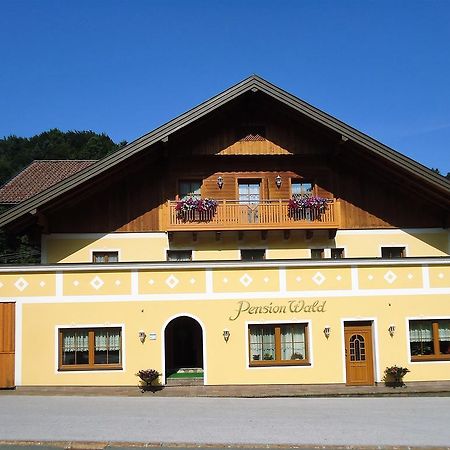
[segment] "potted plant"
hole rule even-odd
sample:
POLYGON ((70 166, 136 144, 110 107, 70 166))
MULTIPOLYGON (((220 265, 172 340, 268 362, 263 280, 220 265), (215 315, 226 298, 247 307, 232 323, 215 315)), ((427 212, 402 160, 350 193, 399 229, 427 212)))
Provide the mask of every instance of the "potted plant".
POLYGON ((218 205, 216 200, 206 198, 204 199, 192 196, 190 196, 178 201, 177 202, 175 208, 178 218, 185 220, 207 220, 211 220, 215 213, 218 205))
POLYGON ((289 216, 297 219, 312 220, 316 219, 320 219, 321 215, 325 212, 327 208, 327 204, 330 200, 322 197, 306 195, 296 195, 291 199, 289 200, 288 209, 289 216))
POLYGON ((295 352, 291 354, 291 360, 299 360, 303 359, 303 355, 299 353, 295 352))
POLYGON ((269 353, 264 353, 263 358, 263 360, 273 360, 273 355, 269 353))
POLYGON ((403 378, 410 370, 406 368, 394 365, 395 366, 390 366, 385 368, 383 380, 385 381, 385 385, 391 387, 402 387, 406 385, 403 381, 403 378))
POLYGON ((146 391, 147 390, 151 390, 153 393, 157 389, 161 387, 162 386, 156 386, 152 384, 157 380, 160 375, 160 374, 157 370, 153 369, 144 369, 135 374, 137 376, 140 378, 140 388, 142 392, 146 391))

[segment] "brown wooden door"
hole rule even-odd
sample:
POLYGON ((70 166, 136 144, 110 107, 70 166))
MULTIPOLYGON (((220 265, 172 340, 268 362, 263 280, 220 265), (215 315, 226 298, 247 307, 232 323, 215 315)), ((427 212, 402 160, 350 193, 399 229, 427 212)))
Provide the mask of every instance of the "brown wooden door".
POLYGON ((372 341, 372 327, 370 322, 347 322, 344 326, 346 365, 346 385, 374 385, 374 377, 372 341))
POLYGON ((15 357, 15 303, 0 303, 0 388, 10 388, 15 386, 14 374, 15 364, 14 365, 15 357))

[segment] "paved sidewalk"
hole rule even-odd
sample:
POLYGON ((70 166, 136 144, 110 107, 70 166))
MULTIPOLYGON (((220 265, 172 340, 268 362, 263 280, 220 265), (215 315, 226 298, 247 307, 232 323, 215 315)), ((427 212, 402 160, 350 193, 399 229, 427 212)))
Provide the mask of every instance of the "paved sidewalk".
POLYGON ((347 386, 340 384, 306 385, 240 385, 218 386, 166 386, 154 392, 149 391, 142 393, 137 386, 100 387, 92 386, 36 386, 18 387, 13 390, 0 390, 0 395, 79 396, 111 396, 134 397, 140 396, 163 397, 220 397, 243 398, 290 397, 378 397, 401 396, 450 396, 450 381, 441 381, 437 382, 415 382, 407 383, 405 387, 387 387, 382 384, 375 386, 347 386))

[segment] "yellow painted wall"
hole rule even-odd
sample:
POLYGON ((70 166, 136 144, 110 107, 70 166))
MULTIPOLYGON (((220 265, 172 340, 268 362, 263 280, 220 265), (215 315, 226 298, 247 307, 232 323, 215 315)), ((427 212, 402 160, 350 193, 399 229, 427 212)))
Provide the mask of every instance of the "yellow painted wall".
POLYGON ((381 246, 405 246, 407 257, 447 256, 450 252, 449 247, 450 234, 448 230, 433 232, 402 231, 394 229, 392 233, 381 232, 376 230, 360 232, 338 232, 335 238, 330 240, 326 231, 316 231, 312 239, 307 240, 303 231, 296 230, 286 239, 281 231, 270 231, 263 240, 260 232, 245 232, 242 240, 238 239, 237 233, 222 232, 218 241, 214 233, 197 233, 197 237, 194 241, 192 233, 176 233, 170 244, 166 233, 115 233, 103 236, 81 235, 49 235, 43 238, 47 263, 75 263, 92 261, 92 251, 119 251, 119 261, 127 262, 166 261, 166 249, 193 249, 192 259, 197 261, 240 260, 240 249, 262 248, 266 249, 266 259, 309 259, 311 248, 322 248, 329 249, 337 247, 345 249, 345 257, 350 258, 381 257, 381 246))
MULTIPOLYGON (((23 305, 22 348, 23 385, 137 385, 135 374, 139 369, 154 368, 161 371, 163 362, 162 343, 163 328, 170 318, 185 314, 193 316, 203 324, 205 333, 207 378, 209 384, 345 383, 343 352, 343 320, 374 320, 374 338, 379 381, 385 367, 395 364, 408 367, 411 371, 405 381, 424 380, 441 380, 450 378, 450 362, 438 363, 412 363, 408 361, 408 335, 406 317, 435 316, 449 317, 448 297, 444 295, 428 296, 412 296, 364 298, 358 297, 316 298, 325 303, 323 312, 290 312, 270 314, 249 314, 247 309, 236 318, 239 302, 248 301, 250 305, 287 305, 289 301, 298 301, 298 298, 262 300, 247 300, 243 297, 232 300, 162 302, 152 301, 74 303, 56 304, 47 303, 23 305), (103 326, 124 325, 123 340, 125 362, 124 371, 66 372, 57 372, 57 327, 84 326, 90 325, 103 326), (247 322, 270 323, 280 321, 310 321, 310 355, 313 365, 305 367, 291 367, 249 368, 247 360, 247 322), (157 340, 147 340, 142 344, 137 336, 140 330, 157 333, 157 340), (325 326, 331 326, 331 336, 327 340, 322 332, 325 326), (226 344, 222 335, 223 329, 229 329, 231 336, 226 344), (395 323, 396 331, 393 337, 388 334, 388 327, 395 323)), ((305 299, 307 305, 316 299, 305 299)))

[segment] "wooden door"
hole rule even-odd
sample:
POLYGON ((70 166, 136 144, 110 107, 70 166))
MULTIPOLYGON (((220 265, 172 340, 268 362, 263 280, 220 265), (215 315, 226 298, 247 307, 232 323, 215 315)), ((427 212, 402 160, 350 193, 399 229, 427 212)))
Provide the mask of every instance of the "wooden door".
POLYGON ((14 374, 15 364, 14 366, 15 356, 15 303, 0 303, 0 388, 11 388, 15 386, 14 374))
POLYGON ((374 385, 374 369, 372 333, 372 326, 371 322, 346 322, 344 326, 345 349, 346 361, 346 385, 374 385))

